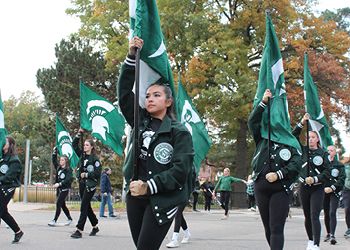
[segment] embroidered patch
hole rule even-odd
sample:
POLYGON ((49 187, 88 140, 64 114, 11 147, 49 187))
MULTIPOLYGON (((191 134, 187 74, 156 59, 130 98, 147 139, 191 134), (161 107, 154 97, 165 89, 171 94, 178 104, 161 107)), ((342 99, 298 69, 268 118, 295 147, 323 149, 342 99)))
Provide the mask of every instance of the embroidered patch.
POLYGON ((0 171, 2 174, 6 174, 9 168, 8 165, 5 164, 0 167, 0 171))
POLYGON ((291 153, 289 149, 282 149, 279 153, 279 155, 281 158, 282 159, 285 161, 288 161, 291 157, 291 153))
POLYGON ((320 156, 315 156, 313 159, 313 163, 317 166, 319 166, 323 164, 323 158, 320 156))
POLYGON ((339 173, 339 170, 335 168, 331 170, 331 173, 332 177, 338 177, 339 173))
POLYGON ((99 167, 100 166, 100 162, 98 161, 96 161, 95 164, 96 167, 99 167))
POLYGON ((66 177, 65 173, 62 172, 59 176, 61 180, 65 179, 65 175, 66 177))
POLYGON ((93 172, 94 170, 94 166, 92 165, 88 165, 87 168, 88 173, 89 172, 93 172))
POLYGON ((173 148, 171 144, 167 143, 161 143, 156 146, 156 147, 153 154, 155 159, 161 164, 168 164, 171 160, 173 152, 173 148))

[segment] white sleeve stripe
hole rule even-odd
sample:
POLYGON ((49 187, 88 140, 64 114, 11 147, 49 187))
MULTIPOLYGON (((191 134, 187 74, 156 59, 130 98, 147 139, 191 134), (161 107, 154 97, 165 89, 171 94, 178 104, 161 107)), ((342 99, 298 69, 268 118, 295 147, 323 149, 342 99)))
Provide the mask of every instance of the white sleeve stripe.
POLYGON ((315 183, 318 183, 318 179, 315 175, 315 177, 313 177, 315 181, 315 183))
POLYGON ((131 66, 135 66, 135 63, 131 63, 126 60, 125 59, 124 63, 131 66))
POLYGON ((150 189, 151 195, 155 194, 154 193, 154 191, 151 183, 149 182, 151 181, 147 181, 147 183, 150 189))
POLYGON ((333 190, 334 192, 336 189, 336 188, 333 184, 331 187, 333 190))
POLYGON ((155 179, 150 179, 150 183, 151 183, 154 189, 154 194, 158 193, 157 186, 154 180, 155 179))
POLYGON ((265 108, 266 106, 267 105, 262 102, 260 102, 259 106, 262 106, 260 107, 265 108))
POLYGON ((303 128, 303 125, 299 122, 297 125, 298 127, 303 128))
POLYGON ((283 179, 283 174, 281 170, 279 170, 276 172, 279 178, 279 179, 283 179))
POLYGON ((133 58, 126 57, 125 61, 126 60, 132 62, 136 62, 136 59, 131 59, 133 58))

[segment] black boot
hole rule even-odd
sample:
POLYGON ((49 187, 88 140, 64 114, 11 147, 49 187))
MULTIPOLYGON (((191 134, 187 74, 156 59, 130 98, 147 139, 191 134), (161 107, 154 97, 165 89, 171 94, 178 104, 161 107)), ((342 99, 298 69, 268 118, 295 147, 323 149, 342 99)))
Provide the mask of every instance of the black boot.
POLYGON ((20 232, 15 233, 14 240, 13 239, 12 243, 18 243, 24 234, 23 231, 18 231, 20 232))

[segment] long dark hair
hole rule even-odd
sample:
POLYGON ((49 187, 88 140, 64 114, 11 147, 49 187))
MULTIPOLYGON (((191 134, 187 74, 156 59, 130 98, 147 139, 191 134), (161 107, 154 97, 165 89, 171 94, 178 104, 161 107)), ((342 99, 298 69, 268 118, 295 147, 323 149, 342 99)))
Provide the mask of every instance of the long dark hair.
POLYGON ((69 159, 67 155, 61 155, 60 158, 64 158, 65 160, 65 166, 66 168, 70 168, 70 163, 69 159))
POLYGON ((96 155, 96 145, 92 138, 89 138, 85 140, 85 142, 88 141, 86 142, 90 142, 89 143, 92 147, 91 153, 92 155, 96 155))
POLYGON ((174 109, 174 99, 172 93, 172 91, 169 85, 164 84, 162 83, 156 82, 150 85, 149 85, 146 91, 151 87, 154 86, 159 86, 163 88, 167 100, 172 100, 171 106, 167 107, 167 111, 166 113, 172 120, 176 120, 176 115, 174 109))
POLYGON ((17 155, 17 151, 15 139, 14 138, 10 136, 6 136, 6 138, 9 144, 9 146, 7 154, 11 155, 12 156, 17 155))
POLYGON ((320 148, 321 148, 320 139, 320 137, 317 131, 311 130, 310 129, 309 133, 312 132, 315 134, 316 134, 317 138, 318 138, 317 147, 320 148))

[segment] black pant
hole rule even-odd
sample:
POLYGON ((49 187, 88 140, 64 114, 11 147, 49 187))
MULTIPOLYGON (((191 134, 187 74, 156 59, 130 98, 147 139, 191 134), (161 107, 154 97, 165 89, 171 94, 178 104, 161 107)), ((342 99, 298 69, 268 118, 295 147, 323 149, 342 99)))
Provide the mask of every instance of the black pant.
POLYGON ((229 214, 228 213, 229 205, 230 196, 231 192, 229 191, 220 191, 220 200, 221 206, 225 211, 225 215, 229 214))
POLYGON ((350 229, 350 190, 348 189, 344 189, 343 192, 343 202, 345 210, 345 218, 346 224, 348 229, 350 229))
POLYGON ((130 228, 134 244, 138 250, 154 250, 159 249, 171 225, 171 221, 162 225, 158 224, 152 210, 150 202, 148 199, 143 199, 131 196, 129 192, 126 198, 126 203, 127 215, 130 228))
POLYGON ((197 210, 196 207, 196 206, 198 202, 198 194, 199 196, 198 192, 194 191, 192 192, 193 198, 193 210, 197 210))
POLYGON ((210 211, 211 207, 212 197, 213 196, 205 194, 204 197, 205 195, 205 205, 204 209, 210 211))
POLYGON ((255 208, 255 196, 253 195, 247 195, 248 204, 248 208, 255 208))
POLYGON ((97 189, 95 189, 91 191, 87 191, 84 183, 80 183, 79 186, 79 191, 81 199, 80 216, 76 227, 80 230, 84 231, 84 227, 87 219, 88 217, 90 222, 93 227, 94 227, 98 224, 98 220, 92 209, 91 204, 91 200, 96 190, 97 189))
POLYGON ((265 236, 269 245, 271 250, 279 250, 283 249, 284 243, 284 227, 286 219, 288 215, 289 209, 289 197, 279 181, 271 183, 264 178, 260 178, 255 182, 254 187, 255 195, 259 209, 260 215, 264 226, 265 232, 265 236))
POLYGON ((180 227, 184 230, 188 229, 186 221, 183 215, 183 212, 186 206, 186 204, 185 204, 183 205, 178 206, 178 209, 175 216, 174 232, 177 233, 179 233, 180 229, 180 227))
POLYGON ((305 227, 309 240, 314 241, 315 245, 319 246, 320 241, 321 225, 319 217, 321 212, 324 198, 324 186, 322 185, 310 186, 306 185, 302 185, 300 189, 300 195, 304 214, 305 220, 305 227))
POLYGON ((4 193, 2 189, 0 187, 0 219, 4 221, 13 231, 15 233, 19 232, 20 230, 20 229, 17 223, 11 215, 9 214, 7 206, 9 202, 13 196, 15 192, 15 190, 12 191, 5 194, 4 193))
POLYGON ((65 200, 69 192, 69 190, 61 191, 60 189, 58 192, 56 204, 56 211, 55 215, 54 220, 57 221, 61 212, 61 208, 69 220, 72 220, 70 213, 66 205, 65 200))
POLYGON ((339 201, 339 200, 335 195, 334 193, 327 193, 329 194, 325 194, 324 199, 323 207, 324 209, 324 220, 327 232, 327 234, 335 235, 335 232, 337 224, 336 212, 338 207, 339 201))

